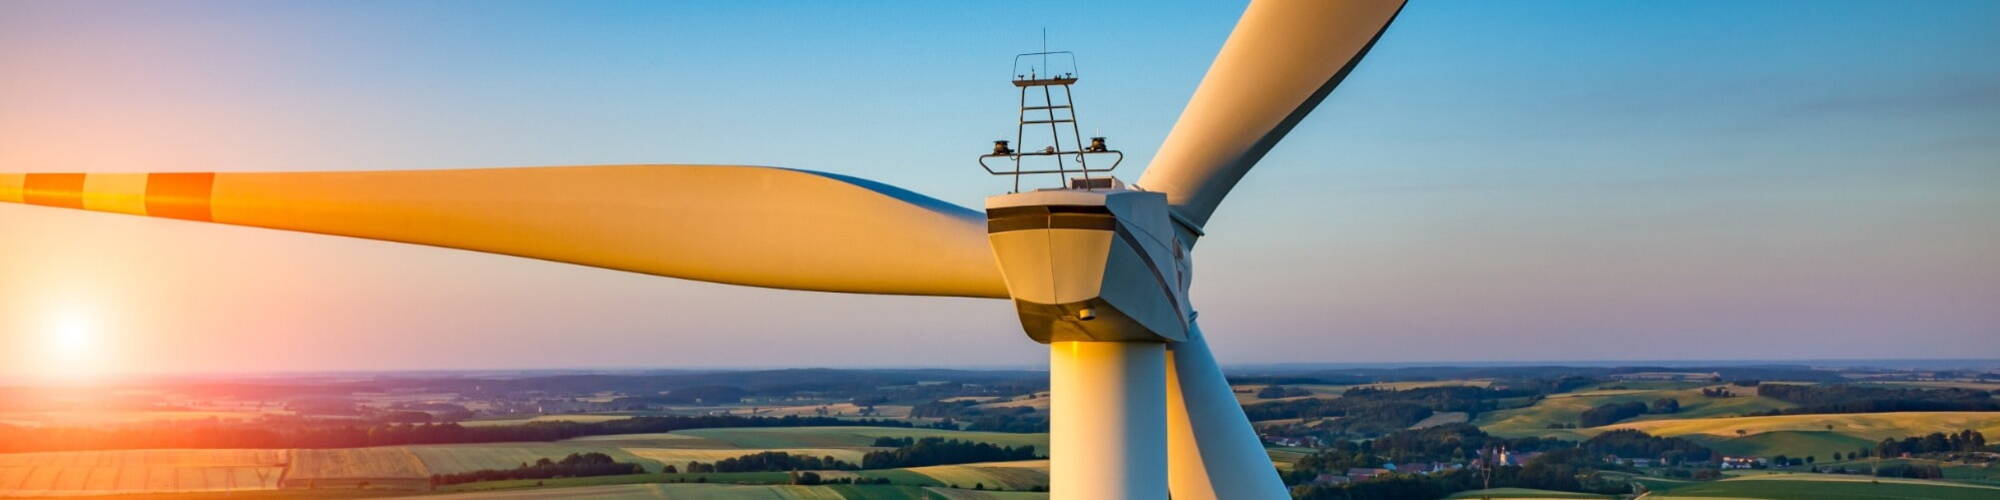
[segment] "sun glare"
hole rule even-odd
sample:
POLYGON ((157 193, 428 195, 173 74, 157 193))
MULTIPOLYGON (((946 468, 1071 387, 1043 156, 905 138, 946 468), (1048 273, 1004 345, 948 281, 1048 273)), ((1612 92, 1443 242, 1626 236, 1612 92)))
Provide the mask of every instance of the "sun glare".
POLYGON ((98 326, 91 316, 83 311, 71 308, 67 308, 52 313, 45 329, 45 343, 49 374, 64 378, 80 378, 93 373, 95 369, 91 354, 95 351, 98 334, 98 326))

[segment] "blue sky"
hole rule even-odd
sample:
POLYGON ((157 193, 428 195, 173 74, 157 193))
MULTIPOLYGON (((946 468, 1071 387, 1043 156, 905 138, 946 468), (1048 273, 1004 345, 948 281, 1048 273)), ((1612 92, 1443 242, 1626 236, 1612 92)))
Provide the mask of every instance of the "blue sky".
MULTIPOLYGON (((1447 2, 1411 4, 1355 73, 1242 183, 1213 219, 1197 255, 1195 302, 1224 362, 1753 358, 2000 357, 2000 155, 2000 2, 1447 2)), ((1077 50, 1083 79, 1077 90, 1085 130, 1128 152, 1120 177, 1137 179, 1232 26, 1241 2, 1038 2, 1022 5, 756 2, 7 2, 0 8, 0 171, 325 170, 621 163, 737 163, 815 169, 871 178, 971 207, 1007 186, 972 162, 992 140, 1012 133, 1015 89, 1006 83, 1011 54, 1038 49, 1046 26, 1051 48, 1077 50)), ((0 272, 63 281, 60 294, 16 281, 0 285, 16 318, 62 303, 97 311, 107 328, 134 341, 117 361, 137 371, 728 365, 1042 364, 1044 355, 1019 332, 1005 303, 972 300, 847 296, 734 288, 425 248, 21 207, 0 207, 0 237, 14 247, 0 272), (245 297, 277 297, 292 305, 247 315, 231 309, 245 297), (185 355, 225 345, 262 355, 221 361, 185 355), (159 284, 193 278, 204 284, 192 295, 159 284), (105 269, 203 269, 166 275, 105 269), (536 341, 554 336, 580 340, 560 347, 536 341)), ((36 327, 17 320, 7 335, 26 339, 36 327)))

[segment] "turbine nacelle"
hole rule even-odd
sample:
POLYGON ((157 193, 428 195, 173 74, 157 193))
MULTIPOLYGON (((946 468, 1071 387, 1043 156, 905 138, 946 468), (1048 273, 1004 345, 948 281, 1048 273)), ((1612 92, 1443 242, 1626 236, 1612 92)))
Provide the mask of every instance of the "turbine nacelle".
POLYGON ((1026 334, 1037 342, 1112 341, 1180 342, 1187 340, 1191 307, 1187 300, 1190 270, 1186 249, 1175 232, 1165 194, 1127 189, 1117 182, 1107 189, 1052 189, 994 196, 987 199, 988 239, 1026 334))

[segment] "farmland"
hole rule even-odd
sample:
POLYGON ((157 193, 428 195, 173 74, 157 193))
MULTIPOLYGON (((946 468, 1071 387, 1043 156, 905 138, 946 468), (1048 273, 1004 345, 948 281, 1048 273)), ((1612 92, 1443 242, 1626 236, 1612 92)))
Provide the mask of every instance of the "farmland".
MULTIPOLYGON (((487 469, 508 469, 543 458, 558 458, 571 453, 602 452, 620 461, 639 463, 655 474, 669 463, 681 468, 689 461, 711 462, 771 450, 859 463, 876 437, 943 437, 1000 444, 1046 447, 1046 434, 1009 434, 902 428, 821 427, 817 428, 747 428, 703 429, 670 433, 600 436, 561 442, 394 446, 363 448, 277 450, 139 450, 0 454, 0 496, 20 496, 243 491, 304 488, 313 489, 370 487, 415 490, 427 487, 429 475, 487 469)), ((863 477, 886 477, 899 484, 925 486, 963 485, 1022 490, 1047 484, 1047 461, 1029 461, 862 471, 863 477)), ((686 475, 660 474, 587 478, 608 481, 649 479, 653 481, 692 480, 697 476, 709 481, 787 482, 784 472, 686 475)), ((829 472, 830 477, 854 473, 829 472)))
POLYGON ((1733 436, 1740 430, 1747 434, 1783 431, 1829 431, 1872 441, 1890 437, 1902 437, 1949 430, 1970 429, 1989 434, 2000 433, 2000 412, 1896 412, 1891 413, 1790 415, 1749 417, 1659 420, 1614 424, 1601 429, 1630 428, 1661 436, 1703 435, 1721 437, 1733 436))
MULTIPOLYGON (((987 415, 1045 419, 1049 398, 1041 388, 867 381, 836 387, 853 399, 830 399, 822 386, 788 394, 786 389, 744 389, 742 400, 708 398, 692 403, 664 403, 676 389, 639 386, 606 390, 626 383, 614 378, 556 379, 556 386, 506 381, 445 381, 437 384, 489 384, 470 397, 440 386, 405 389, 373 384, 338 403, 327 397, 293 405, 271 394, 248 399, 173 397, 184 409, 109 412, 86 421, 137 429, 336 429, 320 441, 262 441, 279 449, 71 451, 0 454, 0 496, 123 494, 118 500, 153 498, 188 500, 207 493, 240 498, 336 498, 427 493, 431 475, 507 468, 575 453, 599 453, 644 467, 643 474, 490 481, 438 486, 438 494, 485 498, 597 495, 642 498, 852 498, 1027 499, 1049 484, 1046 459, 862 470, 816 471, 824 480, 886 480, 891 484, 795 485, 787 472, 686 473, 688 461, 708 463, 768 451, 857 462, 882 438, 938 437, 1048 450, 1046 433, 957 431, 925 427, 949 417, 964 427, 987 415), (400 423, 418 411, 469 427, 458 435, 400 423), (864 410, 888 419, 878 426, 840 426, 864 410), (356 412, 352 415, 286 413, 298 408, 356 412), (635 416, 660 417, 631 423, 596 424, 635 416), (925 409, 926 419, 907 418, 912 408, 925 409), (522 425, 568 421, 585 425, 522 425), (784 422, 760 417, 798 416, 784 422), (376 446, 334 447, 357 442, 376 446)), ((2000 412, 1937 412, 1740 416, 1794 406, 1756 393, 1760 387, 1799 383, 1722 384, 1706 380, 1638 379, 1600 376, 1565 384, 1472 374, 1433 376, 1412 372, 1414 379, 1352 384, 1364 376, 1339 375, 1340 383, 1286 383, 1312 398, 1350 402, 1344 392, 1357 387, 1393 390, 1492 385, 1511 391, 1474 406, 1439 406, 1409 427, 1433 429, 1429 436, 1465 435, 1461 421, 1503 437, 1544 436, 1578 441, 1615 429, 1639 429, 1655 435, 1683 437, 1728 456, 1817 456, 1817 466, 1723 471, 1724 480, 1692 480, 1688 470, 1652 466, 1597 470, 1614 488, 1638 483, 1654 491, 1650 498, 1794 498, 1865 483, 1876 494, 1949 499, 1965 493, 1964 486, 2000 484, 1993 467, 1977 459, 1931 455, 1889 460, 1835 461, 1832 455, 1872 446, 1877 440, 1969 428, 2000 436, 2000 412), (1650 403, 1667 397, 1680 402, 1679 411, 1641 414, 1601 427, 1569 428, 1584 410, 1612 403, 1650 403), (1946 481, 1894 479, 1796 473, 1818 469, 1865 474, 1898 462, 1937 466, 1946 481), (1728 388, 1735 396, 1710 397, 1701 389, 1728 388)), ((1265 449, 1274 465, 1297 487, 1328 471, 1402 460, 1388 454, 1334 467, 1323 437, 1265 449)), ((1595 494, 1514 488, 1456 493, 1455 498, 1606 498, 1595 494)), ((1287 428, 1277 419, 1258 422, 1263 432, 1316 432, 1353 415, 1324 415, 1287 428)), ((1432 452, 1405 441, 1398 450, 1413 461, 1462 461, 1465 454, 1447 445, 1432 452)), ((1875 379, 1855 384, 1891 387, 1983 387, 1989 382, 1875 379)), ((1239 399, 1262 404, 1276 400, 1253 397, 1266 384, 1237 383, 1239 399)), ((1358 442, 1401 430, 1400 424, 1386 430, 1335 437, 1358 442)), ((705 395, 731 393, 702 378, 694 390, 705 395)), ((14 417, 40 421, 65 414, 16 412, 14 417)), ((1505 486, 1568 487, 1522 482, 1505 486)), ((1972 489, 1976 497, 2000 490, 1972 489)), ((1610 492, 1602 485, 1578 490, 1610 492)))
MULTIPOLYGON (((1634 402, 1646 403, 1663 398, 1675 399, 1681 403, 1681 411, 1672 414, 1642 415, 1635 420, 1675 420, 1719 416, 1732 416, 1746 413, 1793 407, 1788 403, 1754 395, 1754 388, 1728 387, 1739 396, 1723 398, 1703 397, 1699 387, 1663 389, 1608 389, 1588 390, 1551 395, 1529 407, 1495 411, 1480 415, 1473 423, 1491 433, 1508 437, 1539 436, 1579 439, 1594 433, 1584 429, 1550 429, 1551 424, 1575 424, 1584 410, 1607 404, 1634 402)), ((1627 382, 1616 385, 1630 387, 1640 384, 1627 382)))
POLYGON ((1462 492, 1446 497, 1450 499, 1503 499, 1526 500, 1555 499, 1607 499, 1611 496, 1580 493, 1522 488, 1495 488, 1462 492))
POLYGON ((1980 500, 2000 497, 2000 487, 1937 481, 1815 474, 1768 474, 1740 477, 1717 481, 1678 484, 1646 496, 1647 500, 1669 500, 1707 498, 1752 498, 1776 500, 1858 500, 1893 498, 1944 500, 1980 500))
POLYGON ((776 500, 838 500, 858 498, 889 500, 1027 500, 1048 498, 1046 493, 955 490, 945 488, 895 485, 821 485, 817 486, 771 485, 691 484, 684 483, 656 484, 631 484, 483 491, 425 497, 443 500, 478 499, 535 499, 556 497, 621 498, 670 498, 678 500, 728 500, 751 499, 776 500))
POLYGON ((0 496, 30 496, 188 492, 222 492, 276 489, 291 457, 287 450, 124 450, 120 451, 101 451, 0 454, 0 496))
MULTIPOLYGON (((976 486, 986 489, 1026 490, 1038 487, 1046 488, 1048 484, 1048 460, 983 463, 977 464, 949 465, 909 468, 903 470, 927 477, 945 486, 957 488, 972 488, 976 486)), ((869 476, 866 471, 862 476, 869 476)))

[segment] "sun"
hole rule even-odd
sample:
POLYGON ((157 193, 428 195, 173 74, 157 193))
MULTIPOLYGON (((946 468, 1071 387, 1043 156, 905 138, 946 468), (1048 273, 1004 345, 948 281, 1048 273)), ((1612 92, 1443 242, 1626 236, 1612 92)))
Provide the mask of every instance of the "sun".
POLYGON ((96 371, 96 356, 99 340, 99 325, 93 316, 78 308, 63 308, 51 312, 45 322, 43 343, 49 375, 67 379, 87 378, 96 371))
POLYGON ((89 350, 95 339, 94 326, 88 317, 73 313, 60 313, 52 320, 49 335, 51 354, 66 358, 75 357, 89 350))

